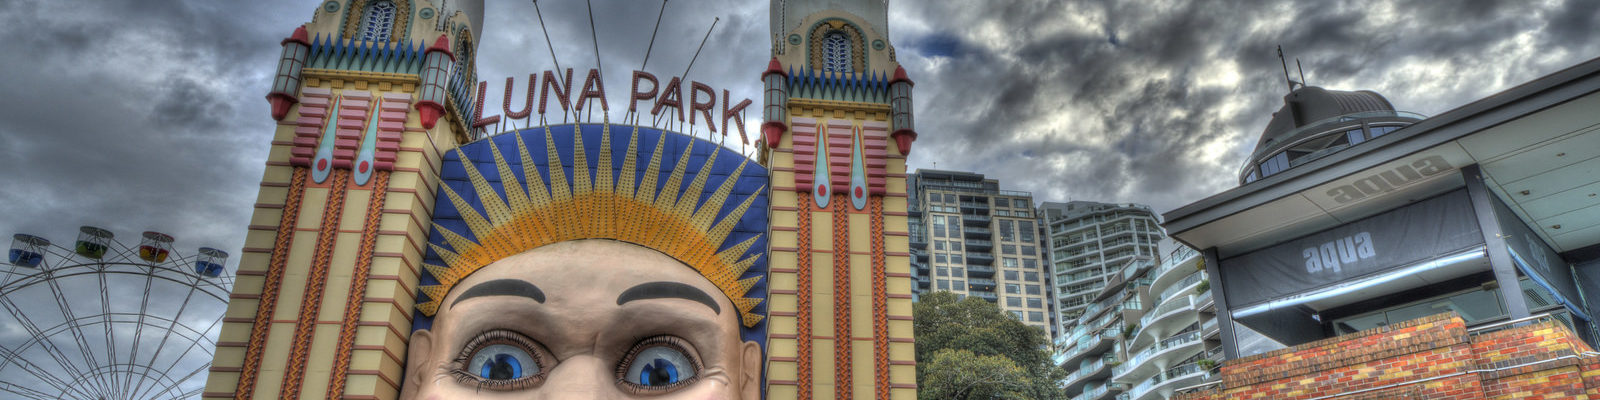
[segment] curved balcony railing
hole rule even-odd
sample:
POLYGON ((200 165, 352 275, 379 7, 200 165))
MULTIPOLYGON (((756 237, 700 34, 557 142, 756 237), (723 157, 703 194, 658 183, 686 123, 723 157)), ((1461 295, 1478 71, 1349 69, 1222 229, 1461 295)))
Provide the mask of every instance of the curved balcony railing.
POLYGON ((1144 381, 1130 389, 1128 393, 1130 399, 1140 400, 1144 399, 1145 395, 1157 392, 1162 388, 1174 386, 1180 384, 1192 384, 1196 378, 1203 378, 1209 373, 1194 362, 1169 369, 1144 381))
POLYGON ((1153 322, 1164 318, 1170 314, 1173 314, 1179 311, 1187 311, 1192 310, 1193 300, 1193 296, 1181 296, 1176 298, 1178 300, 1170 300, 1163 303, 1152 311, 1141 318, 1141 326, 1148 326, 1153 322))
POLYGON ((1266 159, 1266 155, 1272 155, 1285 148, 1285 141, 1309 132, 1317 132, 1337 130, 1343 130, 1344 126, 1370 118, 1406 118, 1418 121, 1428 118, 1421 114, 1402 111, 1369 111, 1340 115, 1313 122, 1292 130, 1275 135, 1263 141, 1263 145, 1254 151, 1239 169, 1239 175, 1241 182, 1250 173, 1255 163, 1266 159))
POLYGON ((1168 350, 1199 343, 1201 339, 1199 331, 1191 331, 1162 340, 1155 345, 1138 352, 1134 355, 1129 357, 1127 361, 1113 368, 1113 380, 1122 380, 1126 374, 1144 364, 1161 355, 1168 350))
POLYGON ((1173 298, 1176 295, 1186 291, 1192 294, 1194 290, 1193 286, 1207 277, 1204 272, 1195 272, 1162 290, 1159 297, 1162 301, 1173 298))

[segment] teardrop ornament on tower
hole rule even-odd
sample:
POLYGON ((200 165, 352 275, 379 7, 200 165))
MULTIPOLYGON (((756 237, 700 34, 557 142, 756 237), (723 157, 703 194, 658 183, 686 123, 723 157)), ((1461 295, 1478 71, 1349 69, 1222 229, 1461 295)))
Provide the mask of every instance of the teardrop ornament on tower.
POLYGON ((852 150, 852 157, 849 195, 853 206, 857 211, 866 209, 868 192, 863 149, 862 143, 863 139, 863 133, 861 127, 852 127, 852 134, 853 141, 852 150))
POLYGON ((373 176, 375 169, 375 162, 376 141, 378 134, 379 115, 383 105, 380 97, 374 106, 367 122, 367 128, 353 168, 354 172, 353 176, 356 186, 365 186, 373 176))
POLYGON ((813 165, 813 182, 812 194, 814 202, 818 209, 825 209, 829 206, 832 189, 832 183, 827 142, 828 138, 825 126, 817 133, 816 159, 813 165))
POLYGON ((312 162, 312 177, 314 182, 319 183, 325 182, 331 173, 333 166, 333 153, 336 136, 338 117, 342 110, 340 106, 342 95, 337 95, 326 116, 325 129, 312 162))

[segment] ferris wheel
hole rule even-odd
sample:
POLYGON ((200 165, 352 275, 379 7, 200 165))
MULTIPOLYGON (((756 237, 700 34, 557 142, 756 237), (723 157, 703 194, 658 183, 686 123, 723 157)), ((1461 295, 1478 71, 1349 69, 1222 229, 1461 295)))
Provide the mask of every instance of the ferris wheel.
POLYGON ((126 246, 105 229, 85 226, 71 248, 55 245, 43 237, 15 234, 8 256, 9 265, 0 265, 0 353, 0 398, 53 399, 158 399, 198 397, 202 391, 234 279, 224 268, 228 253, 203 247, 194 255, 181 255, 173 249, 173 237, 157 232, 144 232, 138 246, 126 246))

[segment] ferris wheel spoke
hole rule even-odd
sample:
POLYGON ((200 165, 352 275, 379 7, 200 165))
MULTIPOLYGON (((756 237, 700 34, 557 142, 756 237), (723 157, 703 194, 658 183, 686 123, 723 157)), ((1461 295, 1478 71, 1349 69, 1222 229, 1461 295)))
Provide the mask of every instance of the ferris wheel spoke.
MULTIPOLYGON (((173 362, 163 369, 161 375, 166 376, 170 376, 171 372, 184 358, 187 354, 197 347, 204 341, 210 341, 208 336, 212 330, 216 328, 223 319, 219 318, 204 330, 197 330, 189 329, 198 332, 199 338, 193 341, 190 344, 173 362)), ((209 368, 210 363, 208 362, 206 368, 209 368)))
MULTIPOLYGON (((106 280, 107 274, 96 274, 100 288, 99 293, 101 300, 101 317, 106 338, 107 350, 110 365, 118 365, 117 349, 115 337, 115 327, 111 320, 112 314, 110 309, 109 288, 106 280)), ((115 375, 114 370, 110 377, 112 386, 115 387, 119 386, 115 375)), ((137 341, 133 345, 136 350, 137 347, 137 341)), ((122 393, 126 393, 125 387, 122 393)))
MULTIPOLYGON (((81 375, 85 373, 61 350, 49 338, 42 329, 27 316, 10 298, 0 297, 0 305, 7 309, 21 324, 32 337, 32 341, 39 343, 40 348, 44 351, 66 371, 75 375, 81 375)), ((98 397, 104 397, 104 392, 99 388, 94 388, 98 397)), ((10 356, 6 358, 19 358, 10 356)), ((28 346, 23 346, 24 350, 28 346)))
MULTIPOLYGON (((145 276, 145 283, 142 293, 146 296, 142 296, 141 303, 135 327, 135 332, 133 340, 133 346, 130 353, 130 363, 138 359, 139 345, 142 341, 143 331, 145 324, 145 318, 148 312, 149 300, 151 297, 151 289, 156 271, 154 266, 147 269, 145 276)), ((130 368, 128 372, 128 376, 131 381, 133 370, 130 368)), ((176 315, 173 320, 176 321, 176 315)))
POLYGON ((46 393, 35 390, 25 387, 4 382, 0 382, 0 391, 11 393, 30 399, 36 399, 47 400, 56 398, 46 393))
MULTIPOLYGON (((53 375, 48 371, 22 357, 12 350, 0 346, 0 356, 4 356, 4 361, 0 361, 0 367, 2 367, 7 363, 11 363, 16 365, 36 378, 58 390, 63 394, 71 391, 69 385, 58 377, 53 375)), ((27 388, 7 383, 3 384, 7 386, 17 387, 23 389, 27 388)), ((94 394, 88 393, 83 393, 91 396, 94 394)))
MULTIPOLYGON (((76 343, 80 354, 85 361, 87 366, 91 369, 100 364, 97 357, 93 356, 88 341, 82 330, 82 326, 78 323, 78 319, 72 310, 59 283, 56 279, 46 279, 57 305, 66 321, 69 332, 76 343)), ((111 387, 102 386, 102 391, 113 392, 111 387)), ((54 274, 47 270, 47 274, 54 274)))
MULTIPOLYGON (((197 290, 197 286, 191 285, 177 311, 171 320, 166 330, 169 334, 175 330, 179 324, 179 320, 183 317, 183 313, 186 311, 195 291, 197 290)), ((161 340, 156 350, 150 357, 151 367, 157 361, 165 346, 168 340, 161 340)), ((199 333, 203 338, 210 331, 199 333)), ((130 358, 130 363, 135 359, 130 358)), ((189 328, 186 324, 184 328, 189 328)), ((131 371, 130 373, 130 381, 131 379, 131 371)))
MULTIPOLYGON (((178 390, 182 383, 197 375, 203 371, 208 370, 212 364, 209 362, 206 363, 192 370, 181 379, 177 379, 166 385, 162 386, 160 391, 153 392, 146 398, 156 398, 160 395, 178 390)), ((184 393, 179 393, 175 398, 190 398, 184 393)))

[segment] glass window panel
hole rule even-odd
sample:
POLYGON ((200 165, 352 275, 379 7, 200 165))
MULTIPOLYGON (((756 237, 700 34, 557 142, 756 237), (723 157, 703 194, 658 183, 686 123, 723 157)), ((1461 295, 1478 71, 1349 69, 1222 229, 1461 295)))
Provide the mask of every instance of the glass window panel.
POLYGON ((1023 267, 1029 269, 1033 269, 1037 267, 1037 260, 1033 259, 1023 259, 1023 267))
POLYGON ((1027 298, 1027 306, 1031 308, 1042 308, 1042 298, 1027 298))
POLYGON ((935 250, 945 250, 945 241, 939 240, 935 240, 934 242, 935 246, 935 250))
POLYGON ((948 290, 950 289, 949 282, 948 280, 942 280, 942 279, 937 281, 937 288, 940 290, 948 290))
POLYGON ((962 264, 964 263, 962 254, 952 254, 950 257, 951 262, 954 263, 958 264, 962 264))
POLYGON ((1026 294, 1033 295, 1041 295, 1041 290, 1039 285, 1026 285, 1026 294))
POLYGON ((1027 313, 1028 315, 1029 321, 1034 322, 1039 322, 1043 321, 1043 313, 1036 311, 1031 311, 1027 313))
POLYGON ((1030 242, 1034 241, 1034 224, 1030 221, 1021 221, 1019 224, 1019 236, 1021 241, 1026 242, 1030 242))
POLYGON ((944 263, 948 262, 947 257, 947 255, 943 254, 936 254, 935 257, 936 262, 940 263, 944 263))
POLYGON ((1018 280, 1019 273, 1016 271, 1004 271, 1003 274, 1006 280, 1018 280))
POLYGON ((1013 225, 1012 221, 1006 220, 1002 220, 999 224, 999 229, 1001 240, 1008 241, 1015 241, 1015 236, 1013 230, 1013 225))
POLYGON ((1017 247, 1014 245, 1002 245, 1002 253, 1006 255, 1017 255, 1017 247))
POLYGON ((1006 293, 1011 294, 1021 294, 1021 285, 1017 284, 1006 284, 1006 293))
POLYGON ((1039 282, 1039 274, 1036 272, 1025 272, 1023 275, 1025 281, 1032 282, 1039 282))
POLYGON ((1006 299, 1007 306, 1014 307, 1022 307, 1022 298, 1014 296, 1007 296, 1006 299))
POLYGON ((1002 263, 1004 267, 1010 268, 1014 268, 1018 267, 1018 259, 1014 258, 1003 258, 1002 263))
POLYGON ((1033 256, 1037 255, 1036 247, 1029 245, 1021 246, 1022 255, 1033 256))
POLYGON ((952 282, 953 290, 962 291, 966 290, 966 285, 964 281, 957 280, 952 282))

